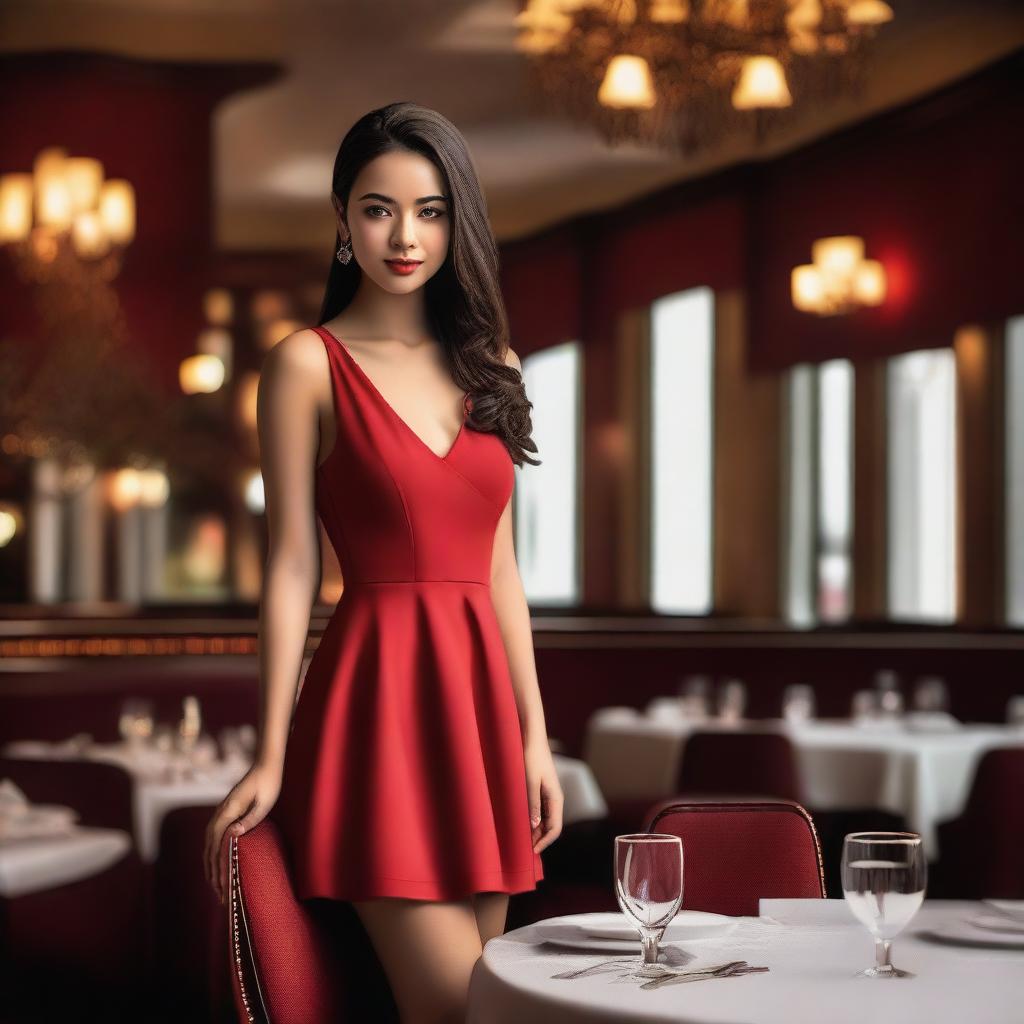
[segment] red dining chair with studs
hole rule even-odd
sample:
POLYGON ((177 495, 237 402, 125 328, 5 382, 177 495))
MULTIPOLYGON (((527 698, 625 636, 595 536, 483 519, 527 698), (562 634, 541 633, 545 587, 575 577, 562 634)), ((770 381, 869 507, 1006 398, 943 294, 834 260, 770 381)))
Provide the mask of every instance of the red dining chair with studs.
POLYGON ((788 737, 776 731, 746 729, 736 732, 698 731, 689 736, 685 743, 672 797, 617 798, 609 800, 608 826, 612 833, 644 831, 653 814, 667 801, 699 797, 703 800, 721 797, 736 798, 789 800, 803 805, 804 799, 795 750, 788 737))
POLYGON ((802 803, 804 798, 794 746, 788 736, 776 731, 745 730, 739 731, 697 731, 685 741, 676 789, 679 795, 705 794, 770 798, 802 803))
POLYGON ((354 908, 346 901, 324 899, 298 900, 293 890, 281 834, 271 816, 239 837, 227 837, 222 847, 222 869, 227 880, 227 915, 231 982, 239 1020, 244 1024, 344 1024, 366 1020, 390 1024, 398 1024, 398 1013, 385 974, 354 908))
POLYGON ((1024 863, 1021 852, 1024 846, 1024 751, 1023 747, 990 749, 979 760, 964 809, 959 817, 938 826, 939 861, 932 873, 933 881, 928 888, 933 895, 951 898, 991 898, 1024 899, 1024 863))
POLYGON ((683 845, 684 871, 683 908, 735 916, 758 916, 761 898, 825 898, 825 886, 819 841, 813 821, 805 809, 794 801, 763 801, 729 800, 700 802, 667 801, 652 816, 647 832, 680 836, 683 845))

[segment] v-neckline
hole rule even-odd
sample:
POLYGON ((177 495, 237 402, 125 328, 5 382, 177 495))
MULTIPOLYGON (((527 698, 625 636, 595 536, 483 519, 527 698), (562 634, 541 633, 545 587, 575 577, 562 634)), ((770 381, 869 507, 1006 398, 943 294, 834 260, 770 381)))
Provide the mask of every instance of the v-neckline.
POLYGON ((321 325, 322 329, 333 339, 344 356, 357 374, 384 407, 391 415, 423 449, 439 462, 447 462, 452 456, 464 433, 467 416, 465 404, 469 392, 463 393, 463 414, 461 423, 455 437, 443 455, 436 452, 421 438, 397 412, 392 405, 384 396, 346 346, 327 326, 321 325))

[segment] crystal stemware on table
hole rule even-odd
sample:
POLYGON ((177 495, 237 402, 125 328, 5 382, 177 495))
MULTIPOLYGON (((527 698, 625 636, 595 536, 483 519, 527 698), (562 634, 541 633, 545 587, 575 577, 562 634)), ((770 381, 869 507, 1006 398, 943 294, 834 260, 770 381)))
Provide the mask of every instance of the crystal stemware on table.
POLYGON ((815 696, 813 687, 805 684, 794 684, 786 687, 783 695, 782 708, 783 718, 789 723, 800 723, 812 720, 815 715, 815 696))
POLYGON ((683 894, 683 849, 681 837, 650 832, 615 836, 615 883, 617 900, 622 911, 641 934, 642 953, 629 976, 647 978, 658 977, 670 972, 666 966, 658 962, 659 942, 666 928, 680 908, 683 894))
POLYGON ((876 965, 858 973, 867 977, 892 978, 914 976, 897 968, 891 963, 891 942, 913 918, 923 902, 927 880, 927 863, 919 834, 904 832, 862 832, 848 834, 844 841, 841 866, 841 876, 844 896, 853 915, 865 926, 875 939, 876 965))

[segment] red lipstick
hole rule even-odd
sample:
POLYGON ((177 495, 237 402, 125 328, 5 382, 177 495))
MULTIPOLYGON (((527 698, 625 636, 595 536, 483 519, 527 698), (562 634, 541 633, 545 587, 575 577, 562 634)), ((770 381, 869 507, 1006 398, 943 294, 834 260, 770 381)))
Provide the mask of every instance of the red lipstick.
POLYGON ((384 261, 394 273, 402 275, 407 275, 413 272, 423 261, 412 260, 393 259, 384 261))

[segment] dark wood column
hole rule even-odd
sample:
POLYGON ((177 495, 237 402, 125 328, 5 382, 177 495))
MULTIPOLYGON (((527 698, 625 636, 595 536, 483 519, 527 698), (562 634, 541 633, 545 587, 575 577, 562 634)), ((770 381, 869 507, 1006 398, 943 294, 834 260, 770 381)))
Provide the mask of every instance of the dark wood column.
POLYGON ((1000 624, 1004 618, 1005 592, 1004 452, 1005 412, 1004 329, 972 325, 959 329, 953 342, 956 360, 957 514, 957 537, 958 619, 963 625, 984 626, 1000 624))
POLYGON ((714 422, 713 611, 718 614, 774 618, 782 614, 780 587, 781 447, 781 376, 775 372, 751 374, 747 361, 748 334, 745 296, 739 288, 715 293, 714 422))
POLYGON ((887 616, 887 496, 886 417, 886 362, 882 359, 855 362, 854 396, 853 513, 853 618, 859 620, 881 620, 887 616))

